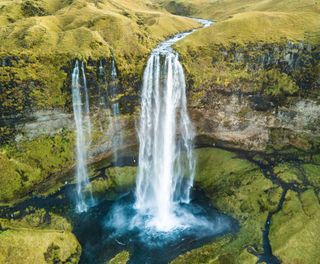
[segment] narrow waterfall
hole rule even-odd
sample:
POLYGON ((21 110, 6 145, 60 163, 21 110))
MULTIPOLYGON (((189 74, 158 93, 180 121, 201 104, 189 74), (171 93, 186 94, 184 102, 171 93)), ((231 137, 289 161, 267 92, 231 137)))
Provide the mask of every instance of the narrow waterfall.
POLYGON ((151 217, 150 225, 154 228, 161 231, 168 231, 179 225, 176 212, 179 208, 179 203, 190 203, 190 190, 193 184, 195 169, 195 160, 192 152, 194 133, 187 111, 186 88, 184 72, 179 60, 178 56, 172 49, 170 45, 182 37, 177 35, 177 38, 163 43, 154 50, 149 59, 144 74, 142 92, 142 101, 139 134, 140 147, 139 152, 139 170, 136 185, 136 201, 135 206, 140 213, 151 217))
MULTIPOLYGON (((101 108, 106 109, 108 104, 107 101, 108 96, 107 89, 107 83, 105 71, 105 68, 103 64, 103 61, 100 59, 98 70, 100 82, 105 86, 105 89, 101 89, 100 85, 99 87, 98 85, 99 91, 99 104, 101 108)), ((102 130, 103 130, 102 126, 101 129, 102 130)))
POLYGON ((77 203, 76 208, 77 212, 83 212, 87 211, 88 207, 88 203, 86 201, 86 196, 84 193, 84 188, 89 193, 89 197, 92 202, 92 198, 91 189, 88 177, 87 163, 88 155, 88 149, 90 144, 91 138, 91 124, 90 120, 89 99, 86 79, 85 74, 85 70, 83 62, 80 67, 78 61, 76 61, 72 74, 72 97, 74 117, 75 121, 76 133, 76 172, 77 194, 77 203), (80 68, 81 68, 81 75, 80 72, 80 68))
POLYGON ((111 71, 111 78, 109 95, 110 97, 112 113, 112 128, 114 132, 114 135, 112 141, 112 146, 114 158, 114 161, 115 165, 120 165, 120 163, 118 155, 119 149, 122 145, 123 144, 123 140, 122 127, 120 117, 120 108, 118 94, 118 80, 116 67, 114 58, 112 58, 111 71))

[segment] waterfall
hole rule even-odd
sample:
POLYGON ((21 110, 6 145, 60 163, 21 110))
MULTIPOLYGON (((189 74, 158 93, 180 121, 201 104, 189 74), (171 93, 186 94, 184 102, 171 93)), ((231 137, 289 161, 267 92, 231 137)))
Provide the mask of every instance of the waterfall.
MULTIPOLYGON (((139 143, 139 164, 134 197, 131 193, 125 194, 114 203, 105 220, 105 225, 111 232, 110 240, 118 239, 128 241, 127 245, 130 249, 135 238, 147 256, 149 249, 154 258, 156 250, 160 250, 159 256, 165 254, 164 246, 168 246, 173 249, 178 248, 180 243, 192 243, 200 238, 209 238, 227 231, 231 229, 231 221, 218 214, 209 206, 205 205, 196 197, 191 201, 190 194, 194 179, 195 171, 195 159, 193 153, 193 141, 195 134, 187 110, 186 86, 184 72, 177 53, 171 48, 174 43, 195 31, 180 33, 157 46, 150 55, 144 72, 141 99, 140 123, 138 129, 139 143), (132 239, 132 235, 137 237, 132 239)), ((212 22, 204 20, 197 20, 207 28, 212 22)), ((146 262, 139 258, 136 263, 146 262)), ((153 260, 147 257, 144 259, 153 260)))
MULTIPOLYGON (((101 90, 100 86, 98 86, 99 90, 99 97, 100 101, 99 102, 100 107, 101 107, 105 110, 107 107, 107 93, 106 89, 101 90)), ((102 60, 100 59, 98 70, 100 80, 102 84, 106 87, 107 87, 107 84, 105 75, 105 71, 102 60)), ((103 129, 101 126, 101 131, 103 131, 103 129)))
POLYGON ((85 73, 84 63, 82 62, 80 67, 78 61, 76 61, 72 74, 72 97, 74 117, 75 121, 76 133, 76 173, 77 195, 77 201, 76 210, 79 212, 84 212, 88 210, 88 205, 84 192, 84 188, 89 192, 90 200, 92 201, 91 189, 88 177, 87 163, 88 155, 88 149, 90 144, 91 138, 91 124, 90 120, 89 99, 88 93, 87 84, 85 73), (80 71, 81 67, 82 82, 81 83, 80 71))
POLYGON ((136 185, 136 199, 135 208, 142 214, 151 217, 150 225, 154 228, 161 231, 167 231, 172 229, 179 225, 177 217, 177 211, 181 203, 190 203, 190 190, 193 184, 195 169, 195 160, 192 152, 194 133, 187 111, 186 86, 184 72, 182 66, 179 61, 178 55, 172 50, 171 45, 176 41, 189 34, 189 32, 163 43, 154 50, 149 59, 143 76, 142 99, 139 134, 139 140, 140 144, 139 153, 139 170, 136 185))
POLYGON ((120 165, 120 163, 118 155, 119 149, 122 145, 123 144, 123 140, 122 127, 120 117, 120 108, 118 94, 118 83, 117 72, 114 58, 112 58, 111 71, 110 93, 110 97, 112 114, 112 121, 111 123, 114 134, 113 138, 112 139, 112 146, 114 158, 114 161, 115 165, 120 165))

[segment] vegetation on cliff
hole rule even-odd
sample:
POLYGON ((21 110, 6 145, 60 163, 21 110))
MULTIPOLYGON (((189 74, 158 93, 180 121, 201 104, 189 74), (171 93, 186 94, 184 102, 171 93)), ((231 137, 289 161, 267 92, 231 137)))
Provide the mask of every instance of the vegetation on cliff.
MULTIPOLYGON (((45 182, 51 176, 57 174, 61 175, 64 169, 72 166, 74 162, 73 141, 73 134, 69 133, 61 133, 52 137, 46 136, 39 137, 33 140, 26 140, 17 145, 5 146, 0 152, 0 187, 0 203, 10 202, 22 198, 28 194, 35 193, 44 192, 46 188, 42 190, 35 189, 35 186, 45 182)), ((56 181, 54 185, 58 185, 56 181)))
POLYGON ((186 1, 164 1, 163 5, 170 10, 176 5, 188 7, 193 16, 199 16, 217 20, 214 25, 202 31, 197 32, 176 45, 177 49, 181 52, 185 68, 190 78, 189 82, 194 92, 193 98, 205 97, 205 91, 217 87, 228 90, 233 89, 237 86, 243 91, 251 91, 263 93, 274 98, 276 102, 285 100, 277 97, 298 93, 299 89, 310 89, 318 87, 319 65, 317 58, 319 50, 320 32, 320 4, 315 1, 308 0, 300 1, 248 1, 186 1), (278 85, 273 85, 275 80, 278 85))

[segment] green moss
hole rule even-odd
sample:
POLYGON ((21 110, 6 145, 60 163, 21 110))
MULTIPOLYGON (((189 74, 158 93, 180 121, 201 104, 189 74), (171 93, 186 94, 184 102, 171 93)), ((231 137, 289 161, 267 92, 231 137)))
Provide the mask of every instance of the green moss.
POLYGON ((3 231, 0 232, 0 262, 9 264, 20 263, 44 263, 78 263, 81 253, 81 247, 76 238, 71 232, 71 226, 63 217, 41 210, 37 210, 33 213, 27 215, 21 219, 15 220, 0 219, 0 225, 3 231))
POLYGON ((205 148, 197 150, 198 159, 196 177, 196 183, 206 190, 212 199, 212 202, 220 209, 242 219, 252 218, 254 214, 258 215, 275 207, 277 203, 277 199, 280 195, 281 191, 272 184, 271 181, 267 180, 255 165, 243 159, 238 158, 235 154, 227 151, 211 148, 209 149, 205 148))
POLYGON ((1 94, 0 99, 1 105, 1 109, 4 114, 8 114, 19 113, 31 109, 35 110, 40 109, 48 109, 65 107, 68 101, 69 94, 65 90, 64 83, 67 77, 67 73, 62 69, 63 65, 67 63, 65 56, 53 55, 49 57, 42 55, 38 57, 32 54, 26 55, 19 54, 19 57, 9 56, 13 52, 8 50, 8 52, 0 54, 0 59, 9 58, 10 64, 5 67, 0 67, 0 88, 1 94))
POLYGON ((107 263, 111 264, 125 264, 129 261, 130 255, 128 251, 123 251, 119 253, 107 263))
POLYGON ((57 134, 52 137, 40 137, 34 140, 28 141, 23 142, 19 144, 15 150, 14 157, 35 167, 39 167, 41 170, 43 177, 49 176, 47 175, 59 172, 66 167, 70 167, 74 162, 73 155, 74 157, 74 150, 72 146, 74 146, 74 136, 72 132, 66 132, 61 134, 57 134))
POLYGON ((39 137, 33 140, 20 142, 14 146, 7 146, 0 151, 0 171, 1 169, 0 178, 0 202, 9 202, 21 198, 29 192, 34 190, 36 185, 40 184, 50 176, 59 173, 72 166, 74 162, 74 151, 73 147, 74 143, 73 133, 68 132, 64 132, 61 134, 57 134, 54 136, 45 136, 39 137))
POLYGON ((209 263, 221 263, 219 262, 218 261, 219 255, 223 246, 231 241, 231 237, 227 236, 224 238, 220 239, 209 245, 206 245, 198 249, 195 249, 184 254, 178 257, 170 263, 173 264, 196 263, 200 264, 209 263))
POLYGON ((257 86, 262 90, 265 95, 277 96, 281 96, 290 95, 296 93, 299 89, 298 87, 290 77, 286 74, 274 69, 266 71, 260 71, 260 76, 258 77, 260 85, 257 86))
POLYGON ((41 179, 41 173, 39 168, 34 168, 31 166, 18 161, 13 159, 10 159, 5 152, 0 152, 0 172, 1 170, 0 177, 0 202, 8 202, 17 198, 19 192, 23 192, 27 190, 31 186, 36 183, 41 179))
POLYGON ((256 263, 258 259, 247 251, 247 247, 252 246, 258 251, 262 251, 262 246, 261 231, 264 227, 266 217, 268 212, 276 208, 281 193, 281 189, 271 183, 271 181, 267 180, 256 166, 248 161, 237 157, 235 153, 213 148, 196 149, 197 159, 198 159, 196 177, 196 183, 206 191, 215 207, 224 212, 233 215, 240 223, 240 229, 238 233, 234 235, 229 235, 224 238, 189 252, 178 257, 173 263, 205 263, 228 264, 235 263, 239 264, 246 263, 256 263))
POLYGON ((309 182, 315 187, 320 188, 320 167, 319 165, 311 164, 304 164, 303 167, 305 171, 306 176, 309 182))
POLYGON ((287 183, 293 183, 302 184, 301 174, 298 169, 293 166, 289 164, 280 164, 275 167, 274 168, 274 173, 282 180, 287 183))
POLYGON ((97 178, 91 181, 91 189, 92 193, 96 196, 103 197, 110 199, 116 198, 119 194, 129 190, 134 185, 137 172, 137 167, 125 166, 127 167, 113 167, 107 168, 105 172, 106 176, 97 178))
POLYGON ((272 222, 269 239, 270 239, 274 254, 280 258, 285 263, 317 263, 319 258, 319 250, 320 239, 317 231, 320 224, 320 208, 318 200, 313 190, 308 190, 299 196, 291 191, 288 193, 282 210, 272 218, 272 222))
POLYGON ((10 264, 19 263, 24 264, 35 263, 39 263, 47 264, 46 257, 53 244, 59 249, 56 253, 60 262, 69 260, 74 262, 68 262, 71 263, 77 263, 80 256, 80 246, 74 235, 69 232, 63 232, 47 230, 29 230, 8 230, 0 233, 0 262, 10 264))
POLYGON ((3 229, 21 229, 26 228, 24 229, 36 228, 56 230, 67 231, 72 231, 72 227, 70 223, 64 218, 59 215, 49 212, 44 209, 37 209, 35 210, 31 208, 26 211, 32 211, 22 218, 16 220, 10 219, 0 219, 0 224, 3 229))
POLYGON ((106 170, 106 175, 110 177, 114 182, 114 184, 120 188, 124 188, 126 189, 130 187, 134 184, 136 175, 137 173, 137 167, 133 167, 128 166, 124 167, 111 167, 106 170))

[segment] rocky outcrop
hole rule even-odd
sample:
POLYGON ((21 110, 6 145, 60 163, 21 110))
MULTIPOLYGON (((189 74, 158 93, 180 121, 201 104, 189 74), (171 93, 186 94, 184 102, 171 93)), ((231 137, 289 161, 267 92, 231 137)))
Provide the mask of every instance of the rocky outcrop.
MULTIPOLYGON (((213 72, 222 67, 221 77, 209 74, 198 81, 193 74, 193 70, 189 68, 189 61, 185 59, 185 64, 188 75, 190 91, 189 96, 191 105, 190 111, 198 132, 198 144, 214 144, 251 150, 281 149, 291 147, 303 150, 316 150, 320 135, 318 118, 320 111, 320 95, 318 91, 320 86, 319 47, 301 42, 299 43, 286 42, 283 44, 276 43, 270 44, 249 43, 243 46, 234 44, 227 47, 218 44, 213 48, 211 65, 213 72)), ((197 55, 193 55, 197 61, 197 55)))
MULTIPOLYGON (((250 95, 237 95, 235 94, 227 95, 218 91, 213 91, 209 103, 207 99, 206 108, 195 108, 190 110, 191 115, 198 132, 198 144, 206 144, 233 147, 250 150, 267 150, 268 147, 276 149, 281 149, 289 146, 303 150, 313 150, 317 148, 317 142, 320 137, 319 122, 318 117, 320 113, 320 102, 311 98, 307 99, 291 98, 291 102, 276 109, 271 108, 258 111, 253 101, 257 100, 258 96, 250 95)), ((262 103, 256 106, 262 107, 262 103)))

